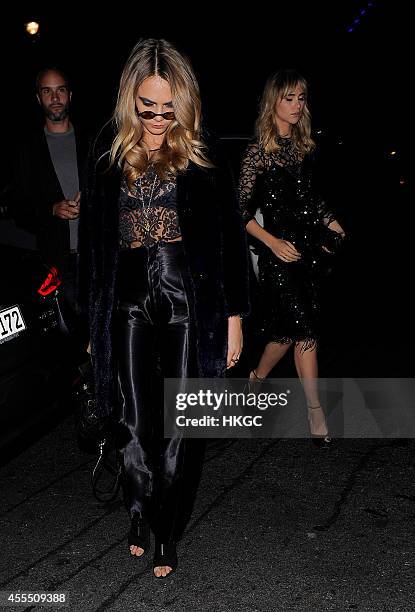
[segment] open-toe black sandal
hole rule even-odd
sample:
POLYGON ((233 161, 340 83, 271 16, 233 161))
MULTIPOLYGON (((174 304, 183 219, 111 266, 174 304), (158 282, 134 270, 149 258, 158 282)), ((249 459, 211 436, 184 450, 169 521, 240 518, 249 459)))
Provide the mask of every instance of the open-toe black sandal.
POLYGON ((150 546, 150 528, 148 523, 139 513, 135 513, 131 519, 131 523, 130 530, 128 534, 128 542, 129 546, 136 546, 142 548, 145 552, 141 555, 132 555, 141 558, 148 550, 150 546))
POLYGON ((311 439, 313 445, 319 448, 329 448, 333 446, 333 441, 328 432, 327 426, 323 409, 322 409, 321 405, 313 406, 308 405, 308 418, 310 427, 311 439), (312 423, 311 416, 313 410, 318 410, 321 412, 325 427, 327 434, 316 434, 312 432, 312 423))
POLYGON ((172 542, 168 544, 161 543, 156 538, 155 545, 155 550, 153 560, 153 574, 155 578, 161 579, 170 577, 175 571, 177 567, 178 563, 176 548, 176 543, 172 542), (157 577, 154 573, 154 569, 157 567, 161 567, 163 566, 167 566, 171 568, 171 571, 165 576, 161 575, 157 577))

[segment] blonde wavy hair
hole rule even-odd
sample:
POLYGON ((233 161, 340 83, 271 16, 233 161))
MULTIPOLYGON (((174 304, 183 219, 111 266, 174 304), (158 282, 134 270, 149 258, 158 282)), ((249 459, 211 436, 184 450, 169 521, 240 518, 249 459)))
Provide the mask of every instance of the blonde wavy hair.
MULTIPOLYGON (((256 133, 260 143, 264 148, 266 152, 274 152, 278 150, 280 146, 277 141, 277 137, 279 134, 276 119, 276 102, 281 100, 298 85, 303 88, 305 95, 307 96, 308 87, 307 82, 304 77, 295 70, 287 69, 283 69, 278 71, 269 78, 265 86, 260 103, 259 115, 255 125, 256 133)), ((300 120, 294 125, 292 125, 292 137, 294 142, 299 150, 303 155, 312 151, 315 147, 315 143, 311 137, 311 117, 306 98, 306 102, 300 120)))
POLYGON ((153 155, 151 162, 160 178, 165 178, 171 173, 186 169, 190 160, 200 166, 213 167, 205 152, 206 146, 201 139, 201 102, 198 84, 189 60, 175 49, 172 44, 162 39, 141 39, 133 49, 122 72, 116 106, 113 117, 117 132, 110 151, 110 165, 117 163, 123 170, 131 190, 137 177, 145 172, 149 165, 149 148, 142 139, 143 128, 136 109, 136 100, 140 84, 146 79, 153 76, 159 76, 168 82, 172 92, 172 99, 175 118, 167 129, 161 149, 153 155))

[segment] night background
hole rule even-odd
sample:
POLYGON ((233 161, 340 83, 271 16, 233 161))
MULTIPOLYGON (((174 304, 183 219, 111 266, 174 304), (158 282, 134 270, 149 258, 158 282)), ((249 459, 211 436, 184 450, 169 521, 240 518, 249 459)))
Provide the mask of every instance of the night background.
MULTIPOLYGON (((131 6, 128 10, 101 9, 85 14, 79 10, 15 9, 1 40, 5 91, 1 101, 5 138, 13 141, 21 131, 43 120, 35 98, 34 81, 38 69, 51 64, 64 66, 73 84, 72 120, 94 136, 110 116, 114 106, 120 73, 130 51, 140 37, 165 37, 190 56, 201 86, 205 126, 222 138, 249 138, 252 134, 259 101, 267 76, 281 66, 297 68, 309 81, 312 124, 318 148, 322 192, 329 199, 348 235, 347 251, 335 267, 329 290, 335 299, 331 301, 327 329, 335 330, 340 344, 348 354, 356 341, 363 351, 375 344, 374 357, 383 359, 372 368, 370 353, 364 357, 362 371, 347 355, 340 367, 351 374, 392 375, 406 372, 407 362, 403 355, 410 345, 412 304, 409 299, 408 281, 411 275, 413 210, 413 174, 410 162, 413 145, 413 104, 410 92, 412 23, 403 2, 368 2, 360 1, 328 3, 318 2, 269 4, 225 3, 131 6), (30 38, 23 25, 34 19, 40 23, 39 35, 30 38), (402 355, 398 366, 395 355, 402 355)), ((236 175, 239 161, 246 140, 228 140, 236 175)), ((5 169, 9 158, 4 147, 5 169)))
POLYGON ((406 122, 407 102, 397 101, 395 87, 406 100, 409 93, 402 91, 410 66, 411 44, 411 23, 408 9, 403 2, 367 2, 361 0, 335 3, 303 2, 263 4, 230 2, 222 3, 186 3, 134 6, 118 11, 114 8, 85 11, 70 9, 41 9, 33 2, 30 10, 13 9, 1 38, 4 78, 13 92, 13 107, 28 113, 37 109, 33 94, 33 81, 38 69, 47 64, 61 64, 70 75, 73 88, 73 113, 89 125, 100 125, 112 112, 121 71, 131 49, 141 37, 163 37, 173 42, 191 58, 201 87, 206 121, 222 135, 251 134, 259 98, 267 76, 280 67, 295 67, 307 77, 310 84, 314 126, 332 129, 343 135, 363 137, 383 133, 387 139, 385 146, 400 140, 402 121, 406 122), (26 34, 23 24, 34 20, 40 23, 39 35, 32 37, 26 34))
MULTIPOLYGON (((297 68, 308 80, 313 133, 316 141, 319 184, 347 235, 343 251, 328 261, 324 290, 324 328, 319 350, 320 377, 385 378, 413 378, 414 314, 413 282, 414 214, 413 24, 409 3, 390 1, 286 2, 70 4, 32 3, 28 10, 22 5, 9 9, 0 39, 3 84, 0 105, 3 134, 0 215, 1 304, 18 304, 16 286, 26 289, 39 272, 17 234, 9 204, 11 152, 25 132, 44 121, 35 97, 35 75, 43 66, 58 65, 68 73, 72 88, 71 121, 93 136, 110 117, 114 107, 120 75, 130 51, 141 37, 166 38, 190 57, 201 88, 205 126, 221 139, 237 176, 240 157, 252 132, 265 79, 280 67, 297 68), (40 22, 39 34, 30 37, 23 26, 30 21, 40 22)), ((339 439, 330 451, 315 451, 306 439, 210 440, 193 520, 180 549, 181 566, 172 588, 161 589, 153 583, 148 566, 131 563, 126 548, 127 519, 120 498, 102 504, 91 497, 90 474, 96 458, 76 446, 67 372, 62 373, 62 340, 52 346, 35 336, 0 344, 0 484, 5 492, 0 518, 4 555, 0 588, 66 590, 74 594, 73 610, 154 610, 178 612, 257 612, 326 610, 407 611, 413 609, 415 576, 413 547, 415 444, 413 439, 393 439, 392 425, 384 438, 339 439)), ((245 378, 255 359, 255 324, 247 322, 245 351, 235 375, 245 378)), ((296 376, 291 357, 278 364, 277 376, 296 376)), ((407 411, 413 422, 413 397, 407 411)))

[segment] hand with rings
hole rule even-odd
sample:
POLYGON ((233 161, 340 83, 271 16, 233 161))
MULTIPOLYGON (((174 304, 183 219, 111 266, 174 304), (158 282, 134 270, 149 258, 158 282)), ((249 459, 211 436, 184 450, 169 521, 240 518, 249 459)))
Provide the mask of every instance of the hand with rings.
POLYGON ((289 263, 297 261, 301 258, 301 254, 300 254, 292 243, 286 240, 280 239, 273 236, 273 238, 269 246, 274 254, 275 255, 284 262, 289 263))
POLYGON ((228 369, 234 367, 238 362, 242 351, 243 345, 242 324, 240 316, 235 315, 228 317, 228 347, 226 368, 228 369))

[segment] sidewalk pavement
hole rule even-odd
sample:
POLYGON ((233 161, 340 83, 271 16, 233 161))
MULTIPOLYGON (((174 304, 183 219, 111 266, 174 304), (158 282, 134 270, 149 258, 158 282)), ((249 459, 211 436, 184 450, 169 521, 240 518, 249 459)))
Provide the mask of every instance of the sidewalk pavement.
MULTIPOLYGON (((180 567, 168 581, 153 579, 151 565, 152 553, 141 559, 130 557, 126 536, 130 524, 121 497, 108 504, 99 503, 92 497, 89 480, 94 458, 78 449, 73 432, 73 420, 71 416, 0 470, 2 497, 0 512, 1 536, 0 591, 43 591, 68 592, 70 601, 67 611, 208 612, 347 611, 413 611, 415 562, 413 537, 415 515, 414 440, 339 440, 332 449, 315 449, 309 440, 209 440, 202 479, 191 522, 178 549, 180 567)), ((42 610, 41 606, 26 605, 3 610, 42 610)))

